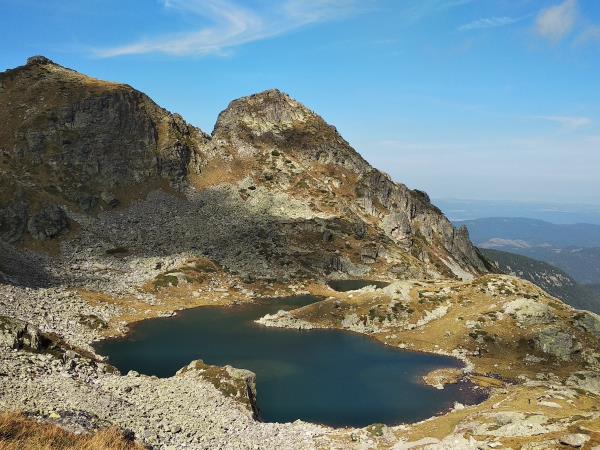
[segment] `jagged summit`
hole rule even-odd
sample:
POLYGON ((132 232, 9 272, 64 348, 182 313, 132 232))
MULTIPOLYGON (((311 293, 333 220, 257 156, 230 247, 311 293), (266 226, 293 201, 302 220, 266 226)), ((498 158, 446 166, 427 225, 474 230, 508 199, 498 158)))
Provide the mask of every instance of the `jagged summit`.
POLYGON ((273 89, 234 100, 219 116, 212 134, 215 139, 228 142, 235 147, 243 144, 255 147, 276 146, 281 150, 305 159, 326 164, 336 164, 357 172, 364 171, 368 164, 349 144, 338 132, 336 128, 329 124, 320 116, 287 94, 277 89, 273 89))
POLYGON ((36 56, 29 57, 27 60, 27 65, 42 64, 50 64, 57 65, 53 61, 46 57, 42 55, 34 55, 36 56))
POLYGON ((0 74, 0 148, 2 158, 0 162, 0 206, 13 202, 19 205, 16 216, 27 217, 30 212, 46 204, 65 204, 89 212, 95 209, 118 195, 118 191, 126 191, 135 185, 163 179, 175 182, 187 174, 188 165, 198 141, 206 140, 201 132, 157 105, 144 94, 126 85, 101 81, 65 68, 40 55, 28 59, 27 65, 0 74))
POLYGON ((292 127, 296 124, 305 122, 310 118, 319 117, 303 105, 278 89, 272 89, 240 98, 232 101, 225 110, 220 113, 212 134, 217 136, 220 131, 227 130, 241 126, 246 126, 249 131, 257 135, 275 131, 281 132, 292 127))

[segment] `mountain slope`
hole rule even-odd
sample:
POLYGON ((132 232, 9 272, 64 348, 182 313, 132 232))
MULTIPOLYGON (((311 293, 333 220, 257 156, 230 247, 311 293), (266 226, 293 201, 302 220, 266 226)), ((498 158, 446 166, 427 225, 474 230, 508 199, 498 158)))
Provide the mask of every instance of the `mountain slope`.
POLYGON ((487 258, 498 271, 506 274, 520 277, 535 284, 554 296, 563 300, 568 304, 579 309, 586 309, 600 314, 600 294, 584 285, 580 285, 566 273, 551 265, 528 257, 512 253, 489 249, 481 249, 482 254, 487 258))
POLYGON ((211 137, 184 122, 182 118, 159 107, 146 96, 128 86, 95 80, 60 66, 42 57, 34 57, 24 66, 0 74, 0 120, 7 125, 0 134, 0 234, 3 240, 24 248, 47 250, 59 242, 64 256, 80 247, 124 247, 132 258, 190 252, 208 256, 230 271, 254 278, 276 278, 282 276, 322 276, 332 272, 349 275, 396 273, 398 277, 431 276, 470 277, 488 270, 464 229, 456 230, 424 193, 413 191, 370 166, 335 130, 316 114, 276 89, 236 100, 220 114, 211 137), (144 233, 137 227, 144 223, 144 233))

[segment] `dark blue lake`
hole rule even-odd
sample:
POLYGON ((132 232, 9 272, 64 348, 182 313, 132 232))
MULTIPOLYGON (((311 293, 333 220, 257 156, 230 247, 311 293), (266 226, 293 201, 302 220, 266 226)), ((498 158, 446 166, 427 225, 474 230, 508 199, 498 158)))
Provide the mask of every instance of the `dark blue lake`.
POLYGON ((332 330, 296 330, 269 328, 253 323, 258 317, 284 309, 293 309, 314 302, 315 297, 300 296, 231 307, 202 307, 179 312, 175 317, 154 319, 138 322, 126 337, 98 342, 95 347, 100 354, 107 355, 111 363, 124 373, 130 370, 161 377, 170 376, 194 359, 203 359, 207 364, 232 366, 251 370, 257 374, 257 399, 262 421, 286 422, 298 419, 336 426, 364 426, 374 423, 394 424, 425 419, 452 406, 455 401, 467 404, 479 401, 483 398, 466 385, 454 385, 440 391, 422 384, 419 378, 431 370, 444 367, 459 367, 461 363, 451 358, 398 350, 358 334, 332 330))

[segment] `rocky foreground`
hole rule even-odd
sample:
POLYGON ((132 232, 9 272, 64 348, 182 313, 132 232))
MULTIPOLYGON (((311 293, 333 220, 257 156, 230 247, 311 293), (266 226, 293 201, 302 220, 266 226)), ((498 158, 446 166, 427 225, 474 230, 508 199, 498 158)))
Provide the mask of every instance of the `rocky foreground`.
MULTIPOLYGON (((387 344, 407 349, 452 355, 466 362, 466 369, 442 371, 426 376, 426 382, 441 390, 445 384, 467 380, 489 392, 489 399, 476 406, 456 405, 453 411, 418 424, 389 427, 376 424, 363 429, 337 429, 300 422, 285 424, 260 423, 254 414, 254 374, 242 370, 209 366, 195 361, 171 378, 161 379, 132 372, 122 375, 93 352, 89 344, 107 333, 118 333, 110 319, 128 310, 130 305, 99 304, 92 306, 76 294, 47 289, 25 289, 1 286, 0 313, 30 317, 29 323, 6 317, 0 319, 0 343, 3 348, 0 358, 0 410, 20 410, 72 430, 89 431, 112 424, 129 431, 143 444, 164 448, 542 448, 592 448, 600 443, 600 316, 574 310, 530 284, 512 277, 492 275, 469 282, 429 281, 398 281, 383 289, 366 288, 341 294, 315 284, 307 286, 314 294, 330 294, 326 300, 286 313, 280 313, 259 319, 266 326, 339 328, 367 334, 387 344)), ((218 305, 228 289, 213 290, 218 305)))
POLYGON ((236 100, 220 115, 211 136, 195 128, 129 86, 95 80, 36 56, 24 66, 0 73, 0 199, 0 411, 14 411, 79 432, 90 432, 112 424, 141 444, 158 448, 320 448, 471 449, 482 448, 593 448, 600 445, 600 317, 572 309, 525 281, 489 273, 492 268, 471 244, 465 229, 455 229, 424 193, 399 184, 369 165, 325 120, 276 89, 236 100), (135 373, 121 374, 92 350, 94 340, 125 333, 130 322, 170 315, 178 310, 202 305, 224 305, 309 291, 326 299, 313 305, 260 319, 264 326, 343 329, 368 335, 389 346, 452 355, 465 361, 465 370, 429 373, 423 381, 437 388, 466 379, 489 393, 489 399, 476 406, 455 405, 453 410, 420 423, 387 427, 377 423, 363 429, 337 429, 300 422, 283 424, 263 423, 257 419, 254 375, 240 368, 210 366, 194 360, 171 378, 160 379, 135 373), (359 277, 391 282, 387 288, 338 293, 326 287, 326 279, 359 277))

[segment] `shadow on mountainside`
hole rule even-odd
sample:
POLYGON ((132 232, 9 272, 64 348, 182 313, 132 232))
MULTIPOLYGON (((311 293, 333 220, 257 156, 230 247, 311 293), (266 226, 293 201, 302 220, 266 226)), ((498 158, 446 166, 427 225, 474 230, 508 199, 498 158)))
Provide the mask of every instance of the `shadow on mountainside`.
POLYGON ((71 214, 79 224, 79 231, 74 237, 61 241, 61 254, 45 260, 39 270, 46 270, 54 275, 53 284, 103 289, 122 281, 130 287, 152 278, 163 261, 170 261, 178 257, 206 257, 217 263, 230 273, 256 279, 279 280, 323 274, 324 270, 343 269, 336 254, 337 246, 343 245, 344 239, 323 239, 323 229, 330 229, 339 234, 352 233, 352 223, 336 219, 329 220, 306 217, 291 218, 275 213, 286 204, 272 204, 273 197, 256 193, 256 199, 243 198, 231 188, 222 187, 194 191, 186 198, 159 190, 150 192, 147 196, 124 207, 102 212, 97 217, 81 214, 71 214))
POLYGON ((24 252, 1 240, 0 241, 0 283, 34 288, 47 287, 56 282, 53 276, 49 274, 45 267, 47 263, 42 255, 36 255, 24 252))

